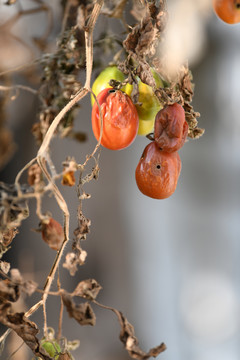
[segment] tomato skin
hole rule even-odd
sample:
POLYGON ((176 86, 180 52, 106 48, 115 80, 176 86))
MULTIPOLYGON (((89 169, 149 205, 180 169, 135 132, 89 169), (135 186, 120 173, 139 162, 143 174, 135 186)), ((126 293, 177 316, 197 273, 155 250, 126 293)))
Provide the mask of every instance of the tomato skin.
MULTIPOLYGON (((139 121, 138 114, 136 109, 129 96, 121 91, 108 88, 100 92, 97 98, 101 108, 103 119, 103 131, 101 141, 101 145, 112 150, 120 150, 129 146, 135 139, 138 131, 139 121)), ((97 102, 95 102, 92 111, 92 126, 93 132, 97 140, 99 140, 101 128, 101 121, 97 102)))
POLYGON ((240 0, 214 0, 212 1, 213 5, 213 8, 215 12, 221 20, 228 24, 235 24, 240 22, 240 0))
POLYGON ((170 153, 160 150, 155 142, 152 142, 146 146, 144 150, 141 158, 137 166, 135 173, 135 177, 137 185, 140 191, 145 195, 152 198, 157 199, 164 199, 170 197, 174 192, 176 188, 181 169, 181 160, 178 152, 172 152, 170 153))
POLYGON ((185 143, 188 132, 188 125, 185 119, 185 112, 182 106, 177 103, 173 103, 175 104, 166 106, 161 110, 157 114, 155 119, 154 132, 154 137, 156 144, 157 142, 158 147, 165 151, 169 152, 173 152, 179 150, 185 143))
MULTIPOLYGON (((123 73, 116 67, 118 66, 108 66, 98 75, 94 82, 92 86, 92 91, 97 97, 99 93, 106 88, 111 88, 110 84, 109 86, 109 81, 112 79, 119 81, 124 81, 125 77, 123 73)), ((95 101, 95 97, 91 94, 91 102, 92 106, 94 105, 95 101)), ((124 87, 120 89, 124 91, 125 87, 124 87)))
POLYGON ((143 136, 145 136, 150 133, 153 132, 155 120, 154 119, 149 121, 150 120, 140 120, 139 118, 139 122, 138 135, 143 136))
POLYGON ((48 354, 53 358, 57 360, 59 357, 58 353, 61 353, 61 349, 59 344, 55 340, 53 341, 45 341, 45 340, 41 342, 41 345, 47 353, 48 354))
MULTIPOLYGON (((148 85, 144 83, 138 78, 139 95, 138 102, 142 104, 140 105, 136 104, 135 107, 136 106, 138 113, 140 122, 141 121, 154 121, 155 117, 159 110, 163 107, 156 95, 154 93, 153 89, 148 85)), ((153 69, 151 69, 154 79, 156 83, 156 87, 164 87, 163 81, 162 80, 157 72, 153 69)), ((125 92, 130 96, 132 92, 133 88, 133 86, 128 83, 125 88, 124 91, 125 92)))

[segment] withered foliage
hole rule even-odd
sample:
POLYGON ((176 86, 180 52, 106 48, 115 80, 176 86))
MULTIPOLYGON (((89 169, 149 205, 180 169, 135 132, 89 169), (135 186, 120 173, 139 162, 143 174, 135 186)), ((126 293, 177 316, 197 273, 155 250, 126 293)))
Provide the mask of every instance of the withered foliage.
POLYGON ((20 295, 19 285, 14 284, 8 279, 4 279, 6 280, 0 280, 0 301, 9 301, 13 302, 17 301, 20 295))
POLYGON ((86 299, 91 300, 95 300, 98 295, 99 292, 102 288, 98 282, 94 279, 89 279, 80 282, 75 289, 72 294, 74 296, 79 296, 86 299))
POLYGON ((36 324, 28 319, 23 313, 14 313, 12 310, 12 305, 8 302, 2 302, 0 305, 0 321, 2 324, 15 331, 18 336, 22 338, 25 343, 32 351, 35 355, 40 357, 45 360, 51 360, 51 358, 44 352, 40 348, 40 344, 38 338, 35 336, 38 334, 39 330, 36 324))
MULTIPOLYGON (((27 200, 18 196, 18 191, 17 187, 13 184, 6 184, 0 181, 0 230, 4 233, 6 233, 12 229, 16 228, 16 227, 20 226, 21 222, 29 216, 29 212, 27 200)), ((21 190, 22 194, 27 194, 33 192, 33 189, 26 185, 22 185, 21 190)))
POLYGON ((146 353, 139 347, 139 343, 137 338, 135 335, 135 333, 133 325, 129 323, 127 319, 125 318, 121 312, 117 311, 117 313, 121 328, 121 331, 119 336, 121 341, 124 345, 130 356, 135 359, 142 360, 157 356, 161 353, 166 350, 166 346, 163 342, 158 346, 151 349, 146 353))
POLYGON ((61 295, 63 302, 64 305, 70 317, 74 318, 80 325, 89 325, 94 326, 96 322, 96 317, 92 309, 91 305, 87 302, 79 304, 75 304, 74 299, 73 301, 72 296, 65 291, 61 291, 61 295))
POLYGON ((130 356, 135 359, 142 360, 147 359, 151 357, 157 357, 161 353, 166 350, 166 345, 163 343, 151 349, 147 352, 144 352, 139 346, 139 342, 135 334, 135 331, 133 326, 122 313, 122 312, 116 309, 102 304, 94 300, 93 299, 93 303, 104 309, 110 310, 110 311, 114 312, 117 317, 118 321, 120 325, 120 332, 119 337, 125 348, 128 352, 130 356))
MULTIPOLYGON (((71 95, 76 93, 80 89, 81 84, 77 79, 78 72, 85 62, 84 50, 83 46, 79 46, 77 34, 77 30, 73 28, 65 31, 59 39, 57 49, 54 54, 47 54, 42 58, 41 62, 43 69, 43 75, 41 81, 41 86, 39 90, 39 96, 42 101, 41 110, 39 116, 40 121, 33 125, 32 131, 39 144, 41 143, 49 127, 53 120, 59 112, 67 103, 70 99, 71 95)), ((72 133, 74 114, 77 104, 64 118, 58 128, 61 137, 64 137, 72 133)), ((82 140, 86 140, 84 136, 82 140)))

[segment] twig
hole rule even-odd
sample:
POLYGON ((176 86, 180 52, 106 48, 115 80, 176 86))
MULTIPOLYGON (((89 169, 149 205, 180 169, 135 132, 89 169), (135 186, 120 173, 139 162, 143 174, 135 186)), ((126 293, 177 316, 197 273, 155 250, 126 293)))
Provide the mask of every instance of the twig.
MULTIPOLYGON (((14 90, 18 89, 30 92, 35 95, 39 94, 38 93, 38 91, 30 87, 22 85, 6 86, 4 86, 0 85, 0 91, 7 91, 14 90)), ((14 97, 14 99, 15 99, 18 94, 17 93, 14 97)), ((11 98, 13 101, 12 97, 11 98)))

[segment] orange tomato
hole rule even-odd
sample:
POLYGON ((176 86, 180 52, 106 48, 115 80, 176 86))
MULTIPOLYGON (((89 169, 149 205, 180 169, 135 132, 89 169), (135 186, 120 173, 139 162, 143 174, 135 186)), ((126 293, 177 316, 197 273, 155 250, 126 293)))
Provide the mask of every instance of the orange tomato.
MULTIPOLYGON (((112 150, 119 150, 128 147, 135 139, 138 131, 139 121, 137 110, 129 96, 120 90, 115 90, 111 88, 107 88, 100 92, 97 98, 101 108, 103 120, 103 131, 102 133, 101 144, 105 147, 112 150)), ((97 102, 95 102, 92 109, 92 125, 93 133, 98 141, 100 137, 101 125, 101 121, 97 102)))
POLYGON ((216 13, 219 17, 222 20, 226 23, 231 24, 235 24, 240 22, 240 0, 213 0, 213 8, 216 13))
POLYGON ((137 185, 140 191, 145 195, 152 198, 157 199, 163 199, 167 198, 173 194, 176 188, 181 169, 181 162, 179 154, 176 152, 168 152, 160 150, 155 142, 152 142, 146 146, 139 162, 136 169, 135 173, 135 177, 137 185))

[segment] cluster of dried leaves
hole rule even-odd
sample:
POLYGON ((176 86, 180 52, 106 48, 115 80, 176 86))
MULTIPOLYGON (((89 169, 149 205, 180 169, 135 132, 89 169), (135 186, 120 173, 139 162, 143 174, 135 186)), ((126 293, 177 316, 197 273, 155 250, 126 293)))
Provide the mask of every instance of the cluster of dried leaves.
MULTIPOLYGON (((71 294, 59 285, 57 292, 51 293, 51 285, 55 274, 63 257, 63 251, 69 237, 69 214, 67 205, 61 194, 57 182, 61 179, 61 185, 73 187, 76 183, 76 174, 79 174, 77 188, 79 203, 77 211, 78 221, 72 241, 72 250, 66 254, 63 265, 73 277, 80 266, 84 264, 87 254, 81 244, 87 237, 90 230, 91 220, 85 217, 83 210, 83 201, 91 196, 84 191, 84 184, 99 178, 99 162, 98 143, 92 154, 86 156, 85 164, 79 164, 72 158, 67 158, 63 163, 63 170, 57 172, 50 158, 49 145, 54 136, 69 136, 80 141, 86 140, 86 134, 74 132, 74 118, 79 106, 77 102, 88 93, 93 65, 97 66, 97 62, 93 63, 92 33, 99 15, 110 17, 122 22, 126 32, 122 38, 104 35, 110 42, 102 42, 103 34, 99 35, 98 47, 104 52, 104 48, 115 42, 114 46, 120 48, 114 60, 126 76, 125 81, 133 85, 132 100, 137 104, 139 95, 137 77, 153 88, 160 101, 165 105, 177 102, 183 105, 189 127, 189 137, 196 138, 203 134, 203 130, 197 127, 199 114, 192 108, 193 88, 192 77, 187 65, 182 66, 173 80, 163 70, 158 51, 159 44, 164 40, 164 31, 168 17, 165 0, 132 0, 131 16, 134 21, 133 26, 129 26, 125 18, 126 0, 83 0, 62 0, 63 16, 62 27, 55 52, 43 55, 39 63, 42 71, 37 92, 39 100, 38 122, 33 125, 32 131, 40 148, 37 157, 31 160, 17 176, 14 185, 0 184, 0 322, 17 333, 30 348, 36 357, 47 360, 51 359, 42 347, 37 335, 39 332, 38 325, 28 319, 39 307, 43 306, 44 324, 44 337, 48 337, 46 302, 48 295, 60 296, 62 305, 59 320, 61 324, 63 308, 81 325, 95 325, 96 319, 92 305, 99 306, 115 313, 120 325, 120 339, 131 357, 139 360, 157 356, 166 348, 163 343, 147 352, 140 349, 133 327, 119 310, 98 303, 96 298, 102 287, 93 279, 81 281, 71 294), (41 229, 43 240, 47 242, 50 248, 58 250, 53 266, 42 290, 33 282, 24 280, 18 271, 5 261, 1 260, 5 252, 9 250, 12 242, 20 229, 21 222, 29 216, 28 201, 33 198, 37 201, 36 212, 45 230, 41 229), (63 227, 54 220, 51 224, 55 229, 53 234, 49 227, 51 215, 42 213, 41 207, 43 195, 48 192, 53 194, 66 219, 63 227), (12 304, 18 300, 22 293, 31 296, 35 291, 42 294, 41 300, 26 313, 14 312, 12 304), (151 71, 152 66, 158 71, 167 86, 158 89, 151 71), (87 67, 85 85, 79 83, 79 73, 85 69, 85 62, 87 67), (28 184, 20 184, 21 174, 28 169, 28 184), (86 166, 90 160, 94 162, 92 170, 86 174, 86 166), (56 243, 56 236, 61 236, 61 241, 56 243), (74 298, 80 298, 81 302, 75 302, 74 298)), ((4 105, 3 96, 0 100, 1 119, 0 124, 0 147, 0 167, 7 159, 6 154, 10 151, 6 140, 12 137, 5 128, 4 105)), ((38 11, 50 11, 44 0, 31 0, 39 5, 38 11)), ((63 348, 58 360, 72 359, 68 348, 63 348)), ((41 49, 47 50, 46 36, 36 40, 41 49)), ((6 1, 6 5, 15 5, 19 0, 6 1)), ((113 81, 113 85, 117 87, 122 84, 113 81)), ((5 341, 6 335, 1 337, 1 341, 5 341)), ((16 22, 21 15, 15 17, 16 22)))

